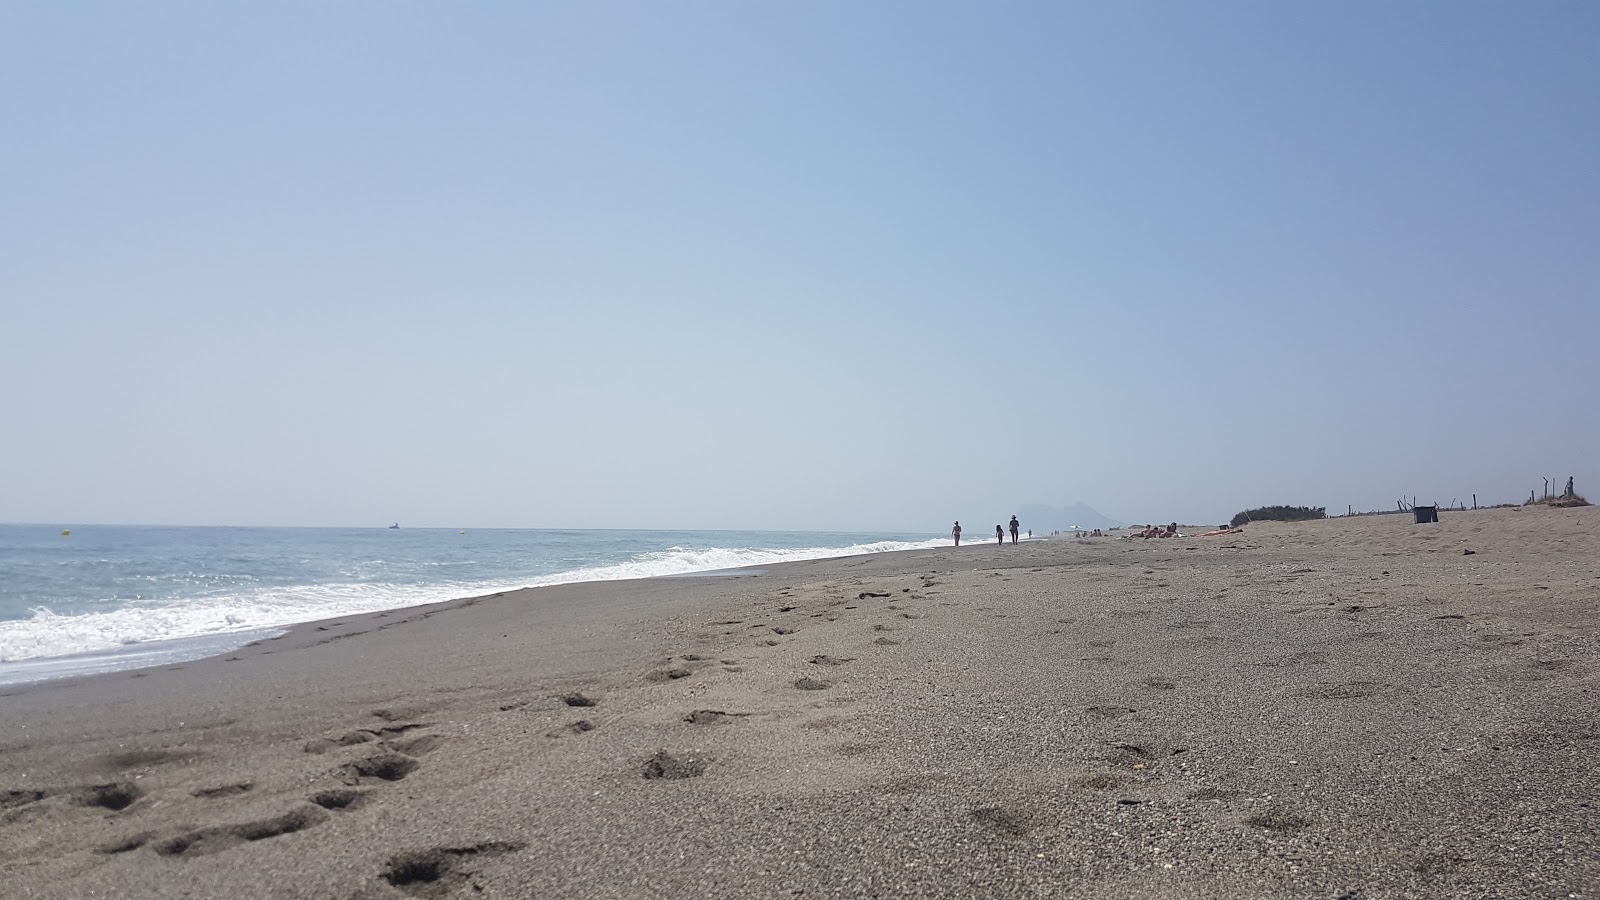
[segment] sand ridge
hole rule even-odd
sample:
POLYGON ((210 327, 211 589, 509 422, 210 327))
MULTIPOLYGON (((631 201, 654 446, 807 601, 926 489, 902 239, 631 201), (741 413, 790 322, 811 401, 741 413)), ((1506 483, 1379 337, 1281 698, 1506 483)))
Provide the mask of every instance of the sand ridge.
POLYGON ((1597 684, 1600 514, 1580 509, 1449 513, 1434 527, 1391 516, 1256 526, 1220 539, 1044 541, 785 564, 748 578, 689 578, 548 588, 315 624, 218 660, 19 689, 0 697, 0 868, 9 897, 149 896, 332 897, 723 897, 835 895, 869 897, 1274 897, 1590 896, 1600 877, 1596 833, 1597 684))

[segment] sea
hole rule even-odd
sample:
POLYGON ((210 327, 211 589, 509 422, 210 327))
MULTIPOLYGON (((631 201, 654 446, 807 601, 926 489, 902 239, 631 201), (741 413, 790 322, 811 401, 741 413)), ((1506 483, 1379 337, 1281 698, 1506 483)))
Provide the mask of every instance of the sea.
POLYGON ((721 572, 782 562, 945 546, 944 536, 904 533, 403 528, 318 528, 0 525, 0 685, 168 663, 221 653, 304 621, 391 609, 533 586, 721 572))

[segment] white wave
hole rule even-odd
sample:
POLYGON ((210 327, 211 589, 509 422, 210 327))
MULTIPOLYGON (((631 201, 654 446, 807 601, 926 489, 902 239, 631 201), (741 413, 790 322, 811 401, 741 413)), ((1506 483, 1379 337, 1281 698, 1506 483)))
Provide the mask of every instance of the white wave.
POLYGON ((255 590, 248 593, 132 605, 104 612, 59 615, 45 608, 34 608, 29 619, 0 622, 0 663, 90 653, 137 644, 254 631, 327 618, 400 608, 535 586, 667 576, 796 561, 945 546, 946 539, 917 542, 886 541, 839 548, 752 549, 748 548, 676 548, 639 554, 627 562, 518 580, 437 582, 423 585, 382 583, 332 583, 255 590))

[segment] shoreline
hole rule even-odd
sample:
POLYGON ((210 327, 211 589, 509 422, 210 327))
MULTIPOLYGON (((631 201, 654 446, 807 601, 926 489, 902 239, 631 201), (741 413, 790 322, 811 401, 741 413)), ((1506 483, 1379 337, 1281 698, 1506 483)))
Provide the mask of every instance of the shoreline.
POLYGON ((194 661, 228 653, 254 641, 268 639, 284 632, 291 626, 276 626, 236 632, 186 637, 124 645, 115 649, 60 656, 34 657, 0 663, 0 688, 68 678, 88 677, 194 661))
MULTIPOLYGON (((514 582, 524 579, 488 579, 474 586, 399 585, 403 589, 417 592, 420 596, 397 598, 398 604, 354 611, 335 611, 309 618, 247 626, 236 630, 216 630, 167 638, 140 640, 67 654, 0 659, 0 686, 126 670, 194 660, 231 651, 267 634, 280 633, 297 625, 371 613, 416 608, 512 591, 579 583, 634 580, 640 577, 692 577, 706 575, 726 575, 774 563, 770 560, 729 568, 663 572, 657 575, 617 577, 614 565, 602 565, 530 577, 531 584, 514 582)), ((900 550, 859 550, 866 544, 834 548, 796 548, 752 549, 755 553, 806 553, 856 550, 840 556, 803 556, 793 560, 845 558, 900 550)), ((108 613, 86 613, 57 617, 69 622, 84 615, 92 619, 108 613)), ((313 589, 323 585, 307 585, 301 589, 313 589)))
POLYGON ((939 552, 939 548, 912 548, 832 557, 795 560, 697 572, 669 573, 640 578, 562 582, 508 589, 416 604, 341 615, 236 632, 193 636, 129 645, 111 650, 57 657, 36 657, 0 664, 0 688, 27 689, 68 681, 74 682, 139 673, 146 669, 212 661, 231 653, 240 657, 270 641, 301 638, 318 644, 365 632, 361 629, 386 629, 395 624, 381 622, 397 613, 408 614, 400 622, 429 618, 439 612, 507 598, 530 603, 563 589, 617 587, 623 591, 659 581, 710 579, 717 581, 780 575, 788 568, 876 557, 939 552), (7 669, 52 668, 57 664, 72 666, 87 663, 82 671, 71 670, 37 679, 5 677, 7 669), (151 662, 125 665, 121 662, 150 656, 151 662))
POLYGON ((805 895, 952 897, 1588 896, 1600 878, 1592 753, 1600 682, 1600 535, 1594 510, 1447 514, 1440 525, 1414 526, 1391 517, 1256 526, 1229 538, 973 545, 767 565, 754 577, 690 576, 554 586, 309 623, 225 656, 155 669, 37 683, 1 692, 0 874, 18 897, 166 896, 176 877, 204 895, 391 898, 414 896, 721 897, 805 895))

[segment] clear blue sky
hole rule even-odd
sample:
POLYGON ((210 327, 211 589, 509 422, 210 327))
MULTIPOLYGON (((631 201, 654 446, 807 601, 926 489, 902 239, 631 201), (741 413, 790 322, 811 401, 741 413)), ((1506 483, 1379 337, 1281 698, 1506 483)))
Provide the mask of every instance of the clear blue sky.
POLYGON ((951 520, 1000 521, 1020 504, 1083 501, 1122 520, 1221 521, 1245 506, 1282 503, 1389 508, 1397 496, 1510 502, 1555 475, 1599 495, 1600 3, 1105 3, 386 3, 3 3, 0 13, 0 521, 945 530, 951 520))

